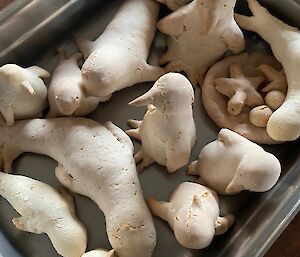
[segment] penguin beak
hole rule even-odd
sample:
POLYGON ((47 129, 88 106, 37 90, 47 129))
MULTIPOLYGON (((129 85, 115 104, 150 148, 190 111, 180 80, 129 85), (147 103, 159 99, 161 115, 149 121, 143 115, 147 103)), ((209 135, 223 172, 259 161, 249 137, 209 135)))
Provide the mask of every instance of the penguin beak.
POLYGON ((238 193, 243 190, 243 187, 236 182, 234 178, 230 183, 226 188, 226 190, 225 188, 226 193, 230 194, 234 194, 238 193))
POLYGON ((148 92, 141 96, 130 102, 129 101, 129 105, 136 106, 145 106, 150 104, 154 104, 154 101, 156 96, 158 92, 158 89, 156 88, 151 88, 148 92))
POLYGON ((116 251, 113 250, 109 251, 109 253, 105 256, 107 257, 111 257, 115 256, 114 252, 115 254, 115 252, 116 251))

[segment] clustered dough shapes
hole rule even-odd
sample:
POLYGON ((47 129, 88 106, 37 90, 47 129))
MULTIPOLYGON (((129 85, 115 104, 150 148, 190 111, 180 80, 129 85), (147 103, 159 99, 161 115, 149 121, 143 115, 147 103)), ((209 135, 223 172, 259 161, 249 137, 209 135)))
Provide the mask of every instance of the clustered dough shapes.
POLYGON ((247 139, 232 131, 227 129, 222 129, 219 133, 217 140, 205 146, 200 153, 198 161, 192 163, 188 173, 191 175, 196 175, 200 176, 200 181, 208 186, 220 194, 236 194, 244 190, 259 192, 264 192, 272 188, 278 180, 281 172, 281 165, 277 158, 273 155, 263 150, 263 148, 247 139))
POLYGON ((256 90, 259 86, 264 80, 264 76, 250 77, 246 78, 240 66, 236 64, 232 64, 229 66, 230 74, 230 78, 221 78, 215 79, 216 88, 218 91, 220 93, 227 96, 230 99, 228 103, 227 109, 230 114, 235 115, 239 115, 246 104, 249 107, 255 107, 264 103, 262 96, 256 90))
MULTIPOLYGON (((231 114, 228 110, 228 97, 217 90, 226 89, 226 83, 220 83, 223 82, 233 82, 230 78, 230 67, 239 67, 239 69, 243 75, 242 79, 247 79, 248 87, 247 98, 255 96, 256 104, 264 104, 263 98, 259 96, 255 88, 250 86, 253 85, 250 80, 256 81, 256 85, 261 81, 264 74, 261 70, 261 65, 265 65, 265 67, 270 67, 275 70, 280 71, 281 67, 280 63, 276 61, 276 59, 270 56, 258 53, 249 54, 245 53, 242 54, 228 57, 212 66, 209 70, 205 78, 202 88, 202 102, 208 114, 215 123, 221 128, 228 128, 257 143, 268 144, 275 144, 282 143, 271 138, 268 134, 265 127, 258 127, 252 124, 249 119, 249 113, 252 109, 245 104, 243 105, 239 104, 236 106, 244 106, 236 109, 242 111, 236 116, 231 114)), ((266 87, 272 89, 275 84, 275 79, 271 81, 271 78, 266 87)), ((233 100, 240 99, 240 93, 236 99, 233 95, 233 100)))
POLYGON ((133 153, 133 146, 131 140, 124 131, 109 122, 103 125, 89 119, 76 117, 66 117, 51 119, 35 119, 16 122, 13 127, 0 127, 0 145, 5 171, 9 170, 14 159, 23 152, 30 152, 47 155, 57 161, 58 165, 55 171, 57 179, 67 188, 71 191, 88 197, 94 201, 104 213, 109 241, 119 257, 151 257, 155 247, 156 241, 156 233, 150 211, 145 203, 137 174, 133 153))
POLYGON ((282 105, 273 113, 268 122, 267 127, 267 131, 271 138, 278 141, 292 141, 297 139, 300 134, 300 96, 299 92, 300 88, 300 75, 299 71, 300 67, 300 31, 296 28, 289 26, 270 14, 267 9, 263 7, 255 0, 248 0, 249 6, 254 16, 248 17, 236 14, 236 18, 238 23, 242 28, 253 31, 257 33, 270 44, 274 55, 281 63, 287 76, 288 87, 286 99, 282 105))
POLYGON ((223 56, 226 51, 230 51, 234 53, 239 53, 244 49, 245 43, 243 35, 240 29, 236 23, 233 16, 233 9, 237 0, 195 0, 187 5, 180 8, 158 22, 158 29, 169 36, 167 42, 168 49, 165 55, 161 58, 160 63, 163 64, 167 63, 166 71, 182 71, 186 72, 190 81, 195 86, 199 83, 201 84, 208 68, 223 56))
POLYGON ((48 97, 50 108, 50 110, 47 116, 48 118, 52 118, 60 116, 84 116, 95 110, 99 102, 99 98, 87 95, 86 91, 83 87, 81 72, 80 68, 78 66, 77 62, 81 60, 82 56, 80 53, 76 53, 68 59, 65 58, 64 50, 60 50, 60 61, 58 65, 53 72, 52 79, 48 89, 48 97))
POLYGON ((252 109, 249 113, 249 120, 254 126, 264 128, 267 126, 267 123, 269 119, 273 112, 272 111, 270 107, 266 105, 261 105, 252 109))
POLYGON ((143 121, 138 121, 130 120, 129 122, 135 129, 126 131, 129 135, 134 137, 141 141, 142 147, 135 156, 136 162, 141 162, 138 170, 142 170, 154 161, 166 167, 169 172, 173 172, 188 163, 190 156, 191 150, 195 143, 196 139, 196 129, 193 115, 192 104, 194 100, 194 91, 190 82, 182 75, 178 73, 168 73, 159 78, 154 85, 148 92, 129 103, 130 105, 141 106, 148 105, 148 109, 144 117, 143 121))
POLYGON ((46 233, 51 241, 58 254, 64 257, 80 257, 85 252, 87 244, 87 236, 85 228, 77 219, 75 215, 75 209, 72 197, 65 191, 58 192, 48 185, 38 181, 22 176, 7 174, 0 172, 0 195, 8 201, 21 216, 12 220, 13 224, 20 230, 37 234, 46 233))
POLYGON ((47 89, 42 79, 40 78, 47 78, 51 75, 47 71, 37 66, 33 66, 25 69, 15 64, 6 64, 0 68, 0 111, 8 126, 13 125, 15 120, 38 117, 42 115, 42 111, 47 105, 47 89))
POLYGON ((102 102, 108 100, 114 92, 141 82, 154 81, 166 72, 160 67, 147 64, 147 60, 151 45, 153 39, 156 31, 156 24, 159 12, 159 4, 154 1, 129 0, 124 2, 121 8, 98 39, 93 42, 78 38, 78 46, 86 59, 82 67, 82 74, 84 87, 89 95, 100 97, 102 102))
POLYGON ((230 78, 219 78, 215 79, 215 85, 218 92, 228 97, 229 99, 227 106, 227 110, 231 115, 238 116, 242 111, 245 105, 253 109, 249 113, 249 120, 254 126, 264 128, 266 127, 269 119, 275 110, 279 108, 285 100, 285 96, 284 92, 287 84, 286 77, 283 71, 279 71, 268 65, 264 64, 259 66, 258 69, 262 72, 264 76, 260 75, 253 77, 246 77, 243 73, 242 68, 237 64, 231 64, 229 67, 230 78), (266 86, 260 91, 257 90, 265 80, 265 75, 268 81, 266 86), (282 91, 271 89, 276 87, 282 91), (261 95, 266 93, 264 99, 261 95))
POLYGON ((218 196, 214 191, 204 186, 194 183, 186 182, 179 185, 173 193, 169 202, 157 201, 151 197, 148 202, 152 213, 157 216, 168 222, 173 231, 178 242, 184 247, 192 249, 201 249, 206 247, 210 244, 214 237, 214 235, 219 235, 225 233, 233 224, 235 219, 233 215, 227 215, 224 217, 219 217, 219 213, 218 196))

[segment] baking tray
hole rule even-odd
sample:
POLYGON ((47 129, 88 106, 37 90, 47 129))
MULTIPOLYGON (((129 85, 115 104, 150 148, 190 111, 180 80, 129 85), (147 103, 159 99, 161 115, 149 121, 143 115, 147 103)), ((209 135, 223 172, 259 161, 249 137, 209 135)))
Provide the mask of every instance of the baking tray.
MULTIPOLYGON (((225 235, 216 237, 211 246, 206 249, 198 251, 185 249, 177 243, 167 223, 155 218, 155 224, 157 231, 157 246, 153 257, 160 257, 170 256, 175 257, 258 257, 263 256, 275 240, 299 211, 300 201, 300 145, 298 141, 275 146, 264 146, 266 150, 271 151, 280 159, 283 170, 282 175, 277 185, 271 190, 265 194, 243 193, 232 197, 225 196, 221 197, 221 213, 233 212, 237 217, 235 225, 225 235)), ((78 33, 91 39, 98 37, 121 4, 122 0, 109 0, 105 1, 97 0, 15 0, 9 7, 0 13, 0 65, 11 62, 26 66, 37 64, 52 72, 58 60, 56 48, 63 45, 69 55, 77 50, 73 38, 73 33, 78 33)), ((0 257, 53 257, 57 255, 46 235, 38 235, 26 233, 17 230, 12 223, 11 218, 19 216, 5 200, 0 199, 0 257)), ((131 100, 147 91, 153 83, 143 83, 114 94, 109 102, 100 104, 96 111, 88 116, 100 122, 111 120, 123 129, 127 129, 127 119, 131 118, 142 119, 145 108, 131 107, 126 104, 131 100)), ((193 181, 194 178, 185 175, 186 166, 174 174, 168 174, 164 168, 154 164, 141 174, 140 178, 145 197, 153 196, 161 200, 167 200, 177 185, 184 181, 193 181)), ((85 224, 88 230, 89 244, 87 249, 105 248, 110 249, 106 233, 103 215, 94 203, 85 197, 74 195, 79 219, 85 224)), ((33 154, 24 154, 14 162, 13 168, 17 174, 22 174, 45 182, 56 188, 60 186, 54 176, 54 169, 58 163, 47 157, 33 154)), ((198 87, 195 92, 194 114, 197 127, 197 143, 192 153, 191 160, 195 160, 203 147, 208 143, 216 138, 219 130, 206 114, 200 101, 200 91, 198 87)), ((299 0, 294 1, 290 0, 262 1, 273 13, 291 24, 300 28, 300 6, 299 0)), ((270 52, 269 46, 253 33, 247 33, 247 49, 263 52, 270 52)), ((158 33, 150 56, 150 62, 155 62, 164 49, 165 45, 164 36, 158 33)), ((248 13, 246 1, 239 0, 237 8, 240 13, 248 13)), ((135 142, 136 149, 139 144, 135 142)))

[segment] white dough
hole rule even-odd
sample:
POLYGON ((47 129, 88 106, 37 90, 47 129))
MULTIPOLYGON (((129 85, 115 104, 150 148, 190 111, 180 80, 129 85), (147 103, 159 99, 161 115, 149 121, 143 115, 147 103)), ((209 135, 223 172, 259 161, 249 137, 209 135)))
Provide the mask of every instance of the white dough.
POLYGON ((194 175, 199 175, 201 183, 204 183, 220 194, 236 194, 244 190, 259 192, 264 192, 272 188, 278 180, 281 172, 281 165, 277 158, 273 155, 263 150, 263 148, 247 139, 237 133, 227 129, 223 129, 219 132, 218 139, 205 146, 200 153, 198 161, 192 163, 189 170, 189 174, 194 175))
POLYGON ((173 172, 186 164, 189 160, 191 151, 196 141, 196 130, 193 115, 192 104, 194 100, 194 92, 191 83, 182 75, 178 73, 168 73, 159 78, 151 89, 145 94, 130 102, 131 105, 141 106, 148 105, 148 109, 144 117, 143 121, 129 121, 129 123, 138 128, 126 131, 128 134, 141 140, 142 146, 140 150, 135 156, 136 161, 141 163, 139 167, 140 170, 148 166, 154 161, 166 167, 169 172, 173 172))
POLYGON ((6 64, 0 68, 0 111, 8 126, 13 125, 15 120, 33 118, 41 116, 43 110, 47 105, 47 89, 42 79, 40 78, 46 78, 50 76, 48 72, 41 68, 36 66, 33 66, 26 69, 14 64, 6 64))

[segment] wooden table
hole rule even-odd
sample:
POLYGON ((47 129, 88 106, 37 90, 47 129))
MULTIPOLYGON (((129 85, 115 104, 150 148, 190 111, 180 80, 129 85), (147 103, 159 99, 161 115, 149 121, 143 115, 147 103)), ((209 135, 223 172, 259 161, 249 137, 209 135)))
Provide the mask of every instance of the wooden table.
POLYGON ((13 1, 14 0, 0 0, 0 10, 7 5, 13 1))
POLYGON ((269 251, 265 256, 266 257, 300 257, 300 212, 296 217, 290 224, 286 230, 283 233, 274 244, 269 251))

